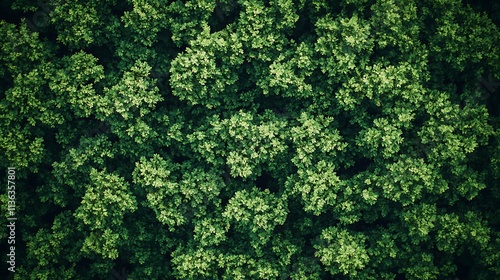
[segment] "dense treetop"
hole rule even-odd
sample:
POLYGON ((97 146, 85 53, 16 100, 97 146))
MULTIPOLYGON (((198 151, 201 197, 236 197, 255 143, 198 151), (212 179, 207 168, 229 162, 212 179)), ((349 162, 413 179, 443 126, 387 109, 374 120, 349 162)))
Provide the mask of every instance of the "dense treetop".
MULTIPOLYGON (((129 279, 452 279, 500 279, 500 99, 500 5, 485 1, 433 0, 346 0, 342 1, 298 0, 194 0, 190 1, 146 0, 37 1, 13 0, 1 2, 0 33, 0 168, 16 167, 16 272, 9 279, 109 279, 112 270, 126 269, 129 279)), ((1 189, 2 212, 7 217, 7 187, 1 189)), ((3 230, 1 243, 6 246, 8 233, 3 230)), ((5 230, 8 219, 1 219, 5 230)))

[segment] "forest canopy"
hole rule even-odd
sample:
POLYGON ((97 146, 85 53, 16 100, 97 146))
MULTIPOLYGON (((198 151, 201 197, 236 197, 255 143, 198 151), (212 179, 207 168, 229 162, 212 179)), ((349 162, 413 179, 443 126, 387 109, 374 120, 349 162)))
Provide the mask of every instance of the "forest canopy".
POLYGON ((0 3, 0 167, 2 171, 2 262, 10 279, 125 279, 162 279, 500 279, 500 4, 493 1, 427 0, 264 0, 106 0, 44 1, 10 0, 0 3), (8 271, 11 250, 10 205, 15 199, 15 272, 8 271), (16 189, 14 198, 8 186, 16 189))

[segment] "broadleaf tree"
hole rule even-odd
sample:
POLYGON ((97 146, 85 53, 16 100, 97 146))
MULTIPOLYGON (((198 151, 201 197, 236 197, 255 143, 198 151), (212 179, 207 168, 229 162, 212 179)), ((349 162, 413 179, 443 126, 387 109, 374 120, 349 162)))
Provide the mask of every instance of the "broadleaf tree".
MULTIPOLYGON (((10 0, 0 3, 0 165, 6 187, 8 166, 16 169, 16 270, 7 279, 105 279, 124 271, 130 279, 500 279, 500 177, 500 14, 499 5, 487 1, 303 0, 210 0, 194 1, 146 0, 38 1, 10 0)), ((3 212, 1 248, 8 248, 7 207, 10 195, 3 186, 0 197, 3 212)), ((3 251, 2 264, 10 266, 3 251)))

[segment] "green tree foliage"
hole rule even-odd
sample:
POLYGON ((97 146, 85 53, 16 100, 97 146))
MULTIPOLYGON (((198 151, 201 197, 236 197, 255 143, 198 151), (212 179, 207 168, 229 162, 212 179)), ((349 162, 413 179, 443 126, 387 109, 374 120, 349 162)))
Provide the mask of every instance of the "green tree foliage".
MULTIPOLYGON (((499 113, 500 37, 498 5, 484 1, 346 0, 342 1, 268 0, 216 0, 188 1, 152 0, 32 1, 14 0, 2 2, 0 25, 0 168, 16 167, 16 272, 8 279, 105 279, 124 269, 130 279, 500 279, 500 117, 499 113)), ((0 198, 5 214, 8 197, 5 187, 0 198)), ((3 231, 1 241, 6 245, 8 235, 3 231)))

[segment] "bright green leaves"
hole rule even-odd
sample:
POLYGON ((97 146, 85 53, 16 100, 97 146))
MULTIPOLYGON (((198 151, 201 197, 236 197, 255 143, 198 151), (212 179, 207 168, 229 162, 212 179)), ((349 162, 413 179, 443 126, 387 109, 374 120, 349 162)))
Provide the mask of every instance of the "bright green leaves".
POLYGON ((175 270, 175 276, 180 279, 276 279, 281 276, 278 266, 274 263, 264 258, 253 258, 247 254, 222 254, 221 250, 209 248, 199 248, 182 245, 172 253, 173 258, 172 262, 175 270))
POLYGON ((458 176, 459 180, 456 180, 452 183, 456 184, 454 189, 455 195, 448 197, 452 205, 459 197, 463 197, 470 201, 478 195, 480 191, 486 188, 486 184, 484 184, 482 179, 478 172, 467 169, 464 166, 463 168, 461 168, 465 171, 458 176))
POLYGON ((139 185, 143 186, 147 192, 147 200, 142 204, 153 209, 159 222, 168 226, 171 231, 174 231, 176 227, 185 224, 193 218, 205 217, 210 212, 208 208, 216 206, 220 203, 217 197, 224 185, 221 178, 212 171, 205 171, 204 169, 194 166, 188 162, 181 166, 174 164, 169 160, 156 154, 149 160, 143 157, 140 161, 136 163, 136 167, 133 173, 134 182, 139 185))
POLYGON ((144 159, 146 158, 141 158, 141 160, 135 164, 136 168, 134 172, 134 181, 137 185, 139 183, 147 186, 151 186, 155 188, 169 188, 170 185, 168 181, 171 172, 177 168, 173 163, 160 157, 160 156, 156 154, 149 160, 144 159))
POLYGON ((167 21, 172 33, 172 40, 177 46, 188 45, 190 41, 196 39, 199 35, 208 25, 208 20, 212 13, 215 7, 215 1, 211 0, 204 0, 198 1, 185 1, 187 2, 176 1, 170 4, 168 8, 167 21))
POLYGON ((133 10, 125 12, 121 19, 128 32, 132 33, 133 39, 135 43, 140 43, 150 48, 157 40, 157 36, 161 29, 166 27, 167 17, 164 6, 167 3, 160 3, 164 1, 143 1, 129 0, 133 6, 133 10))
POLYGON ((216 154, 227 154, 227 151, 221 149, 222 144, 218 140, 217 134, 222 128, 219 123, 220 121, 217 116, 211 116, 210 118, 212 120, 209 125, 201 127, 192 133, 186 136, 187 142, 191 144, 191 149, 196 153, 192 156, 199 160, 203 160, 207 162, 216 166, 222 166, 225 162, 223 158, 221 158, 216 154))
POLYGON ((430 147, 429 159, 441 165, 447 161, 451 161, 452 165, 457 165, 465 161, 468 154, 472 152, 481 144, 485 144, 487 137, 493 134, 493 128, 488 124, 486 108, 482 107, 475 108, 466 106, 461 110, 458 105, 452 104, 446 94, 442 93, 434 93, 426 106, 427 111, 431 117, 422 127, 418 133, 421 139, 422 144, 430 147))
POLYGON ((171 75, 170 80, 173 95, 177 96, 181 100, 187 100, 191 105, 201 104, 209 108, 219 107, 228 94, 236 94, 235 84, 239 78, 234 68, 243 63, 241 56, 243 53, 242 46, 236 36, 230 35, 226 32, 221 32, 210 34, 207 25, 203 30, 196 40, 192 41, 191 46, 186 49, 186 51, 177 56, 172 62, 170 70, 171 75))
POLYGON ((295 26, 296 22, 299 18, 299 15, 296 14, 296 10, 294 1, 290 0, 273 0, 269 1, 269 5, 272 12, 277 14, 276 18, 280 18, 275 23, 278 30, 282 30, 286 32, 290 32, 295 26))
POLYGON ((366 147, 367 151, 364 155, 375 158, 379 155, 382 155, 383 158, 388 158, 397 154, 400 150, 400 146, 403 142, 402 131, 393 125, 389 124, 388 120, 384 118, 374 119, 374 127, 368 129, 361 132, 359 140, 358 139, 357 144, 363 147, 366 147))
POLYGON ((443 169, 450 178, 450 183, 455 186, 449 198, 451 205, 455 202, 459 196, 464 197, 471 201, 478 193, 478 192, 486 187, 481 181, 481 177, 477 171, 467 168, 467 165, 475 151, 482 145, 487 144, 489 136, 494 135, 494 130, 488 122, 488 114, 486 110, 483 106, 475 107, 466 106, 462 108, 450 102, 448 96, 443 93, 436 93, 430 98, 430 102, 426 105, 426 109, 430 117, 423 125, 418 132, 419 137, 428 160, 434 165, 443 169))
POLYGON ((64 122, 64 117, 60 110, 55 110, 55 108, 60 108, 62 104, 57 103, 57 98, 47 91, 46 84, 43 78, 48 78, 52 73, 51 65, 46 65, 33 69, 27 73, 14 78, 14 86, 6 92, 5 107, 11 109, 12 113, 17 111, 18 118, 23 117, 31 126, 35 126, 36 124, 48 126, 52 128, 64 122))
POLYGON ((287 41, 284 35, 290 31, 295 22, 299 18, 294 13, 292 1, 270 1, 271 7, 267 8, 259 1, 241 1, 242 9, 238 22, 236 32, 244 43, 245 49, 248 49, 248 56, 252 59, 259 61, 268 61, 273 59, 274 55, 281 51, 287 41))
MULTIPOLYGON (((488 149, 492 155, 489 162, 489 166, 492 178, 496 180, 498 182, 500 182, 500 140, 496 140, 493 145, 491 145, 488 149)), ((500 139, 500 129, 497 129, 494 134, 495 135, 495 139, 500 139)), ((500 190, 496 189, 498 190, 496 194, 500 197, 500 190)))
POLYGON ((479 214, 469 211, 462 218, 458 215, 454 213, 440 215, 437 219, 436 224, 437 234, 436 239, 436 247, 441 251, 453 253, 458 250, 462 250, 464 244, 470 242, 472 246, 467 246, 470 248, 475 248, 474 251, 479 251, 487 246, 489 239, 489 229, 478 215, 479 214))
MULTIPOLYGON (((3 117, 0 126, 3 133, 0 137, 0 148, 6 155, 10 166, 16 166, 20 168, 30 166, 31 170, 36 172, 38 162, 48 155, 45 149, 46 141, 40 136, 46 134, 45 130, 53 129, 62 124, 70 117, 66 107, 66 100, 62 100, 48 88, 56 67, 53 63, 44 61, 48 55, 49 48, 45 50, 40 50, 42 53, 33 56, 33 60, 39 61, 32 65, 30 69, 20 68, 26 72, 16 74, 8 78, 12 83, 11 87, 4 92, 3 98, 0 102, 0 112, 3 117)), ((43 46, 35 40, 27 46, 18 43, 16 49, 30 52, 43 46), (33 50, 25 50, 29 45, 33 50)), ((25 38, 21 37, 16 40, 22 42, 25 38)), ((12 72, 17 71, 13 65, 12 72)), ((16 34, 8 34, 14 36, 16 34)))
POLYGON ((439 217, 438 222, 439 224, 436 239, 435 237, 437 250, 453 253, 457 250, 458 247, 462 245, 465 232, 463 232, 463 227, 459 224, 457 215, 451 214, 453 215, 446 215, 439 217))
POLYGON ((273 229, 278 225, 282 225, 286 219, 288 210, 285 198, 277 197, 267 191, 259 191, 256 187, 249 190, 237 191, 229 201, 222 215, 229 221, 235 224, 235 229, 242 234, 250 234, 251 238, 250 242, 255 249, 260 248, 259 244, 265 244, 271 237, 273 229))
MULTIPOLYGON (((37 38, 35 33, 31 33, 22 27, 17 31, 5 25, 6 36, 10 37, 9 43, 4 44, 4 48, 8 51, 10 47, 14 48, 11 55, 29 58, 29 62, 17 57, 15 64, 10 64, 10 57, 3 58, 8 67, 11 77, 5 77, 12 85, 6 92, 0 103, 0 110, 5 118, 0 125, 4 132, 0 144, 10 162, 9 165, 14 165, 20 168, 30 165, 32 170, 36 170, 38 161, 52 153, 57 152, 57 148, 54 149, 54 141, 49 137, 47 132, 58 128, 63 124, 73 119, 75 115, 80 117, 89 116, 96 100, 94 84, 103 78, 103 68, 97 64, 97 59, 92 56, 81 51, 61 59, 51 58, 51 53, 56 48, 41 43, 37 38), (28 156, 32 157, 30 161, 22 158, 28 156), (51 150, 45 150, 45 146, 50 146, 51 150)), ((77 139, 68 139, 72 141, 77 139)))
POLYGON ((488 143, 488 137, 494 134, 494 130, 488 122, 488 114, 486 108, 483 106, 474 107, 466 106, 462 108, 450 102, 448 95, 443 93, 436 92, 429 96, 429 102, 425 107, 430 117, 422 126, 418 132, 422 145, 421 145, 426 154, 428 161, 445 171, 449 178, 449 183, 455 187, 450 190, 448 197, 450 205, 456 202, 460 197, 464 197, 471 201, 486 186, 482 181, 482 176, 476 171, 467 167, 475 150, 488 143))
POLYGON ((176 207, 183 202, 178 193, 178 184, 170 181, 169 177, 172 171, 176 169, 176 166, 169 161, 162 158, 158 155, 154 155, 149 161, 144 158, 141 158, 140 162, 136 163, 136 167, 134 173, 134 182, 148 187, 147 202, 155 211, 158 220, 163 224, 169 225, 171 229, 185 222, 185 219, 176 207))
MULTIPOLYGON (((382 49, 389 46, 399 46, 400 50, 405 51, 409 51, 415 47, 415 44, 418 44, 418 34, 420 27, 417 14, 417 4, 412 1, 407 1, 403 4, 393 0, 381 0, 383 1, 378 1, 370 8, 372 11, 371 23, 375 39, 376 44, 382 49)), ((395 55, 395 52, 388 54, 391 56, 395 55)))
POLYGON ((254 173, 260 173, 257 168, 260 163, 271 161, 281 153, 285 151, 287 147, 284 141, 284 136, 282 133, 286 123, 276 119, 272 119, 272 115, 264 116, 255 124, 251 114, 240 111, 240 112, 229 119, 223 120, 222 125, 226 128, 225 135, 220 136, 228 139, 228 150, 227 163, 230 168, 232 177, 247 177, 254 173))
POLYGON ((76 212, 76 217, 80 219, 93 230, 96 229, 117 226, 123 222, 123 215, 127 212, 133 212, 137 208, 135 199, 128 191, 128 184, 120 177, 115 174, 107 174, 106 170, 100 171, 93 169, 90 174, 92 185, 88 186, 80 207, 76 212))
POLYGON ((98 96, 95 105, 94 113, 96 118, 110 124, 109 130, 121 140, 117 145, 121 154, 128 154, 134 157, 139 157, 151 153, 153 149, 151 145, 145 145, 145 143, 149 143, 158 136, 157 132, 152 126, 152 122, 156 121, 154 117, 150 114, 155 108, 157 103, 163 100, 156 85, 156 81, 148 76, 151 68, 146 62, 137 61, 129 70, 124 72, 122 78, 115 83, 111 88, 104 87, 103 94, 98 96))
POLYGON ((175 269, 175 276, 180 279, 217 279, 216 261, 220 258, 219 257, 216 250, 203 248, 192 248, 181 245, 172 254, 172 263, 175 269))
MULTIPOLYGON (((0 69, 0 77, 10 78, 9 75, 13 78, 17 77, 20 74, 24 74, 34 69, 34 65, 43 64, 49 60, 52 55, 52 51, 56 48, 46 41, 40 39, 37 33, 34 33, 29 30, 25 20, 17 27, 13 24, 8 23, 2 20, 0 23, 0 34, 3 34, 0 38, 1 51, 0 54, 0 61, 2 65, 0 69)), ((0 88, 1 89, 5 90, 3 84, 0 88)))
MULTIPOLYGON (((212 81, 220 80, 222 74, 217 67, 214 59, 204 50, 194 51, 187 49, 185 55, 178 56, 172 63, 171 74, 171 84, 173 88, 173 93, 178 96, 181 100, 186 99, 194 105, 198 104, 197 99, 202 99, 209 92, 206 86, 207 80, 208 78, 212 81), (177 71, 183 71, 180 73, 177 71)), ((212 108, 215 105, 210 104, 212 108)))
POLYGON ((91 172, 92 168, 100 169, 104 169, 109 161, 115 157, 116 149, 105 135, 101 135, 93 138, 82 138, 79 147, 70 149, 65 153, 61 162, 54 162, 53 165, 54 170, 52 172, 56 179, 58 184, 51 184, 52 191, 58 194, 54 196, 51 192, 47 195, 57 204, 66 205, 70 199, 65 195, 69 195, 66 187, 68 186, 74 189, 79 195, 83 195, 81 184, 88 181, 88 176, 91 172))
POLYGON ((116 2, 113 0, 107 1, 74 1, 70 2, 60 1, 51 1, 50 3, 53 8, 50 14, 51 23, 55 26, 58 35, 57 40, 71 48, 84 48, 95 44, 100 45, 108 41, 107 37, 116 32, 116 24, 118 20, 114 15, 110 16, 111 12, 111 6, 116 2))
MULTIPOLYGON (((213 203, 218 206, 219 202, 217 198, 224 185, 221 178, 212 170, 206 171, 202 168, 188 162, 182 165, 182 179, 180 180, 181 186, 181 192, 187 201, 185 202, 190 204, 190 206, 194 208, 199 207, 205 208, 209 204, 213 203)), ((193 214, 197 217, 205 216, 207 213, 201 209, 197 209, 197 213, 193 214)))
POLYGON ((253 258, 245 253, 240 254, 232 254, 220 255, 218 260, 219 266, 225 271, 221 279, 276 279, 280 276, 278 268, 276 264, 264 258, 253 258))
POLYGON ((72 218, 68 212, 64 212, 57 216, 52 227, 51 233, 48 229, 40 229, 34 237, 30 238, 31 239, 28 246, 33 246, 34 252, 34 257, 37 258, 38 263, 41 267, 49 265, 52 261, 52 258, 59 260, 58 257, 61 257, 61 251, 70 249, 75 244, 71 244, 68 238, 71 237, 71 220, 72 218))
POLYGON ((291 231, 287 231, 282 234, 277 234, 273 236, 272 243, 272 250, 278 257, 280 267, 285 267, 290 266, 295 256, 300 255, 302 249, 299 245, 294 242, 293 234, 291 231))
POLYGON ((250 191, 245 190, 236 192, 234 196, 230 200, 224 212, 223 216, 242 225, 242 228, 247 228, 243 225, 250 225, 251 232, 256 232, 260 230, 268 231, 272 229, 277 225, 283 224, 286 218, 286 211, 284 202, 282 199, 275 197, 267 191, 262 192, 254 188, 250 191))
POLYGON ((364 243, 365 243, 366 238, 363 234, 351 232, 347 230, 334 227, 328 227, 322 231, 320 243, 315 245, 316 255, 326 267, 327 270, 333 275, 340 274, 347 275, 353 278, 357 275, 358 271, 363 269, 369 261, 369 257, 364 243))
MULTIPOLYGON (((375 264, 380 268, 379 270, 380 274, 383 274, 383 271, 387 269, 391 272, 393 272, 391 266, 396 259, 399 255, 400 251, 396 244, 395 240, 395 236, 390 232, 385 229, 379 228, 379 229, 371 231, 369 236, 367 236, 368 240, 367 243, 368 245, 367 252, 370 257, 370 266, 374 266, 372 265, 375 264)), ((389 276, 387 279, 391 279, 389 276)))
POLYGON ((241 177, 246 178, 254 175, 258 176, 261 171, 260 165, 265 162, 271 161, 275 158, 279 157, 287 148, 284 140, 286 136, 284 132, 287 123, 277 118, 269 111, 262 115, 257 117, 248 112, 240 111, 227 119, 220 120, 219 118, 214 116, 210 117, 210 126, 202 128, 187 136, 193 146, 194 150, 200 154, 205 161, 219 165, 224 164, 220 160, 216 161, 214 159, 226 158, 225 162, 228 166, 233 177, 241 177))
POLYGON ((316 32, 319 36, 315 45, 315 51, 321 55, 319 62, 321 71, 327 74, 332 80, 337 81, 343 78, 347 78, 348 73, 353 73, 355 67, 365 67, 369 60, 369 53, 371 53, 373 46, 373 40, 369 37, 370 31, 369 23, 355 14, 350 18, 331 19, 333 17, 329 15, 316 21, 316 32))
POLYGON ((30 169, 36 172, 37 166, 42 160, 45 152, 43 143, 44 143, 43 139, 38 137, 34 138, 30 137, 30 130, 26 127, 15 132, 9 131, 4 132, 0 140, 0 146, 2 153, 7 157, 0 161, 5 166, 9 165, 18 167, 19 168, 23 168, 30 167, 30 169))
POLYGON ((337 205, 337 193, 341 191, 342 185, 340 178, 335 174, 335 166, 329 162, 322 161, 317 162, 316 166, 309 166, 307 170, 299 169, 296 176, 290 178, 287 184, 293 194, 299 194, 304 205, 304 211, 313 213, 313 214, 318 215, 326 211, 327 207, 330 206, 337 205))
POLYGON ((143 117, 154 107, 156 103, 163 100, 159 93, 158 89, 155 84, 154 80, 148 77, 151 67, 144 62, 137 61, 135 65, 129 70, 124 73, 122 79, 115 85, 110 88, 104 88, 104 95, 99 101, 99 105, 96 109, 96 114, 99 119, 104 120, 109 117, 116 118, 120 120, 128 120, 137 117, 143 117))
MULTIPOLYGON (((264 93, 268 92, 269 82, 262 73, 269 73, 269 69, 276 78, 271 80, 272 86, 277 89, 285 87, 288 82, 291 87, 300 91, 310 91, 310 85, 304 85, 303 77, 294 78, 291 69, 295 67, 293 62, 285 67, 287 73, 284 78, 280 73, 282 68, 279 62, 286 61, 287 57, 283 57, 273 66, 269 66, 268 62, 274 60, 282 49, 289 41, 282 36, 292 27, 297 18, 292 1, 273 1, 269 8, 253 1, 245 1, 241 3, 242 13, 235 24, 231 24, 225 29, 211 34, 208 25, 201 20, 195 24, 200 31, 190 40, 186 51, 177 56, 172 62, 170 70, 171 75, 170 82, 174 95, 181 100, 185 100, 191 105, 201 104, 210 109, 219 107, 223 105, 230 106, 237 102, 248 102, 252 100, 254 93, 241 94, 252 84, 247 81, 249 75, 252 80, 264 89, 264 93), (240 69, 244 61, 251 62, 242 72, 240 69), (272 18, 276 15, 282 16, 283 20, 277 21, 272 18), (261 51, 268 48, 268 53, 261 51)), ((208 9, 212 3, 199 2, 196 6, 189 2, 184 7, 208 9)), ((171 9, 182 9, 172 4, 171 9)), ((177 39, 175 32, 172 38, 177 39)), ((180 23, 172 23, 174 27, 180 23)))
MULTIPOLYGON (((123 264, 132 279, 329 279, 442 279, 467 270, 476 278, 497 279, 500 260, 497 209, 500 151, 498 147, 498 122, 495 96, 483 96, 499 71, 498 30, 484 14, 475 13, 458 0, 422 1, 368 0, 322 1, 259 0, 141 1, 90 0, 67 3, 53 0, 47 13, 51 24, 32 34, 21 19, 21 26, 0 22, 1 63, 0 76, 0 140, 1 166, 15 166, 20 179, 29 179, 19 200, 20 215, 26 222, 18 229, 28 242, 18 254, 28 256, 19 268, 19 279, 101 279, 123 264), (32 211, 32 204, 41 202, 42 211, 32 211), (490 85, 485 80, 490 71, 493 77, 490 85), (24 197, 34 198, 26 205, 24 197)), ((36 12, 36 7, 19 0, 12 6, 27 13, 36 12)))
POLYGON ((94 107, 97 107, 100 101, 94 86, 99 81, 104 78, 104 71, 102 66, 98 64, 98 60, 93 56, 81 51, 71 56, 63 58, 61 62, 62 68, 57 70, 51 78, 49 85, 50 89, 56 94, 61 101, 61 103, 65 102, 69 103, 70 107, 76 116, 81 117, 88 117, 95 111, 94 107))
POLYGON ((422 102, 423 88, 422 83, 427 80, 429 74, 426 72, 426 62, 427 52, 423 51, 419 51, 419 58, 414 58, 410 57, 408 60, 395 65, 383 66, 387 62, 379 63, 374 63, 370 68, 368 81, 363 78, 363 84, 367 88, 367 97, 372 99, 372 92, 374 102, 379 106, 383 103, 387 103, 392 102, 396 103, 402 99, 405 101, 404 105, 408 106, 408 102, 412 104, 418 104, 422 102))
MULTIPOLYGON (((194 222, 194 240, 204 247, 221 244, 221 242, 226 240, 226 234, 229 229, 229 223, 222 217, 208 217, 194 222)), ((216 210, 221 211, 221 208, 216 210)))
MULTIPOLYGON (((334 120, 332 117, 319 116, 314 118, 308 113, 303 112, 297 120, 298 124, 294 127, 292 127, 290 133, 296 152, 294 156, 291 160, 298 169, 297 173, 288 178, 286 185, 287 189, 290 193, 299 195, 304 206, 304 210, 315 215, 319 215, 334 206, 340 206, 340 202, 337 201, 339 194, 343 188, 343 185, 335 170, 343 160, 337 155, 347 147, 347 143, 344 143, 342 137, 337 129, 330 127, 334 120)), ((349 206, 343 205, 348 208, 349 206)))
POLYGON ((386 165, 385 170, 379 170, 373 178, 374 184, 379 188, 382 195, 387 199, 400 203, 404 206, 410 205, 422 198, 425 193, 442 194, 449 186, 438 173, 436 167, 424 163, 423 159, 416 159, 407 157, 403 157, 394 163, 386 165), (383 174, 378 174, 380 172, 383 174))
POLYGON ((137 208, 135 197, 128 191, 128 185, 123 178, 113 173, 109 173, 105 170, 99 171, 92 169, 90 174, 91 184, 87 187, 80 206, 75 212, 75 217, 81 220, 90 230, 90 235, 86 237, 83 247, 84 252, 94 252, 99 254, 106 258, 115 259, 118 257, 118 253, 117 246, 120 240, 126 238, 126 232, 122 227, 124 215, 129 212, 134 212, 137 208))
POLYGON ((81 255, 80 249, 82 242, 75 242, 75 238, 79 238, 81 234, 74 232, 75 224, 74 219, 69 211, 65 211, 56 216, 50 229, 43 228, 38 230, 35 234, 27 238, 27 246, 29 249, 25 262, 35 262, 35 267, 28 272, 21 268, 21 270, 16 270, 16 274, 22 275, 23 279, 76 279, 75 262, 81 255))
POLYGON ((408 58, 408 61, 402 62, 395 65, 385 65, 388 61, 380 62, 376 62, 363 68, 350 76, 343 81, 341 86, 335 93, 338 103, 342 109, 353 111, 354 114, 358 114, 364 111, 380 111, 389 112, 400 108, 408 110, 414 110, 411 104, 421 105, 424 100, 423 95, 424 89, 423 84, 428 78, 428 73, 426 69, 426 51, 420 51, 418 58, 408 58))
MULTIPOLYGON (((68 3, 57 5, 53 15, 55 21, 58 17, 62 18, 65 14, 64 20, 70 24, 68 27, 63 27, 65 32, 59 32, 59 40, 71 46, 85 46, 93 43, 95 37, 93 30, 99 23, 97 12, 94 7, 86 7, 82 4, 72 2, 74 3, 68 3), (75 37, 72 35, 78 35, 75 37)), ((96 30, 100 30, 97 27, 96 30)))
POLYGON ((273 93, 277 95, 282 95, 288 97, 307 97, 311 96, 312 90, 312 85, 307 83, 305 79, 312 74, 314 67, 312 60, 313 50, 306 44, 303 43, 298 45, 295 51, 283 52, 272 62, 267 71, 269 72, 269 77, 262 77, 257 83, 262 89, 264 94, 273 93))
POLYGON ((412 243, 418 245, 421 240, 430 240, 429 234, 435 226, 437 218, 437 209, 435 205, 425 204, 413 205, 410 209, 407 209, 401 214, 402 224, 409 229, 409 236, 412 243))
POLYGON ((408 248, 409 254, 411 251, 411 255, 407 262, 409 264, 402 269, 405 273, 405 277, 412 279, 438 279, 439 271, 438 267, 435 264, 435 259, 433 255, 429 253, 421 252, 418 250, 412 251, 408 248))
POLYGON ((104 258, 113 260, 118 258, 119 254, 117 247, 121 238, 122 239, 126 238, 126 234, 122 233, 114 233, 111 229, 107 228, 103 230, 99 229, 95 231, 90 232, 89 236, 86 237, 83 244, 82 251, 89 254, 95 253, 99 254, 104 258))
POLYGON ((347 147, 347 143, 341 142, 342 138, 338 130, 330 127, 330 126, 334 121, 333 117, 319 116, 313 118, 309 113, 303 112, 297 120, 298 120, 299 125, 291 128, 291 137, 296 148, 297 153, 291 161, 298 167, 302 167, 306 168, 310 165, 321 159, 336 156, 338 152, 343 150, 347 147))

